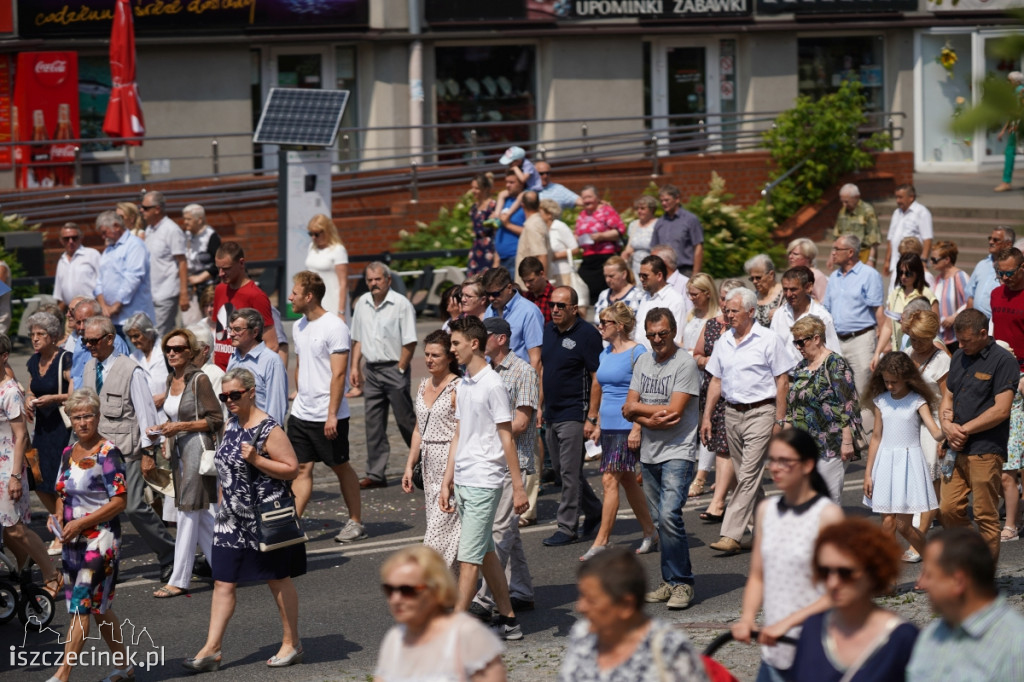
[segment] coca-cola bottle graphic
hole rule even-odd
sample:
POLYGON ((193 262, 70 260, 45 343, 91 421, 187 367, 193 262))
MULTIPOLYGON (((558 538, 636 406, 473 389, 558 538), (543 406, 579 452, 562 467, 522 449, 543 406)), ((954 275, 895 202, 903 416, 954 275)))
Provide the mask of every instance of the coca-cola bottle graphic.
MULTIPOLYGON (((12 130, 11 141, 16 143, 21 141, 19 118, 19 111, 17 106, 12 106, 12 130)), ((24 155, 22 145, 16 145, 13 149, 13 158, 18 166, 22 165, 24 161, 24 155)))
POLYGON ((61 103, 58 108, 58 123, 53 137, 54 143, 50 148, 50 157, 55 185, 68 186, 73 185, 74 173, 75 147, 71 142, 62 142, 74 138, 71 126, 69 104, 61 103))
POLYGON ((30 158, 32 165, 30 176, 30 187, 52 187, 54 183, 52 169, 50 165, 50 151, 49 138, 46 131, 44 112, 38 109, 33 111, 33 125, 32 144, 30 148, 30 158))

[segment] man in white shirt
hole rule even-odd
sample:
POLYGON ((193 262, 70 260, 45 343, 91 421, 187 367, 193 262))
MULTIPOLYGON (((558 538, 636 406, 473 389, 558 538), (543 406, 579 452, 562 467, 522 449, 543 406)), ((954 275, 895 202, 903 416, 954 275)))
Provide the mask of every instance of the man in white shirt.
POLYGON ((146 194, 140 207, 147 226, 146 230, 145 245, 150 255, 150 281, 152 285, 152 298, 156 316, 153 323, 162 337, 174 329, 178 307, 183 312, 189 310, 188 277, 185 238, 181 228, 167 216, 164 197, 161 192, 153 191, 146 194))
POLYGON ((296 354, 296 393, 288 423, 288 436, 299 461, 299 474, 291 485, 296 499, 296 511, 301 516, 311 496, 314 464, 319 461, 331 468, 338 480, 342 497, 348 510, 349 519, 334 540, 343 544, 367 538, 362 522, 359 479, 349 460, 349 407, 345 394, 350 344, 349 331, 345 322, 335 314, 327 314, 321 303, 327 289, 321 277, 312 271, 301 271, 293 277, 293 288, 288 298, 294 312, 303 316, 292 328, 296 354))
MULTIPOLYGON (((667 283, 668 272, 665 262, 661 257, 652 254, 643 259, 638 276, 646 295, 638 307, 636 318, 639 321, 645 320, 648 311, 655 308, 666 308, 671 311, 677 323, 677 333, 673 341, 681 346, 683 330, 686 320, 687 303, 681 295, 667 283)), ((651 350, 651 345, 642 324, 638 324, 634 331, 633 340, 651 350)))
POLYGON ((819 303, 811 297, 815 282, 813 271, 805 266, 797 266, 785 271, 782 276, 783 293, 787 302, 778 308, 772 318, 770 329, 780 337, 794 359, 799 362, 802 356, 792 344, 793 340, 791 329, 796 321, 808 315, 816 316, 825 324, 826 334, 824 341, 827 348, 833 352, 842 355, 839 341, 831 314, 819 303))
POLYGON ((53 294, 62 310, 67 310, 71 300, 77 297, 91 297, 98 277, 101 257, 99 251, 82 245, 82 232, 74 222, 68 222, 61 228, 60 239, 65 252, 61 254, 57 266, 53 294))
MULTIPOLYGON (((753 522, 755 509, 763 495, 761 480, 770 439, 784 424, 789 383, 788 374, 797 364, 776 334, 758 323, 754 317, 757 301, 756 294, 747 288, 737 288, 730 292, 723 311, 731 329, 721 336, 705 368, 712 376, 707 395, 708 404, 715 405, 721 396, 725 401, 725 424, 727 440, 737 479, 736 488, 725 512, 719 541, 709 546, 728 555, 741 551, 740 541, 746 530, 753 522)), ((711 411, 706 411, 701 428, 701 437, 706 444, 711 436, 711 411)))
POLYGON ((931 213, 928 209, 916 201, 916 191, 913 185, 905 184, 895 189, 895 198, 898 208, 893 213, 887 235, 886 255, 883 264, 882 278, 888 278, 895 270, 899 257, 898 246, 905 237, 917 237, 923 244, 922 262, 928 262, 933 236, 933 226, 931 213))
POLYGON ((201 320, 205 314, 199 307, 198 297, 204 289, 217 283, 218 270, 215 263, 216 254, 221 244, 221 239, 210 225, 206 224, 204 207, 198 204, 189 204, 182 209, 182 222, 184 229, 186 256, 190 294, 189 310, 183 313, 183 324, 190 325, 201 320))
POLYGON ((448 461, 441 488, 439 507, 448 514, 458 511, 461 527, 458 555, 459 567, 459 587, 455 609, 466 612, 477 590, 477 583, 481 570, 499 611, 496 634, 506 640, 521 640, 523 636, 510 600, 508 584, 501 563, 496 554, 492 531, 497 510, 506 481, 511 478, 513 513, 520 514, 529 508, 512 431, 512 411, 508 393, 502 380, 487 362, 484 354, 487 341, 487 332, 482 322, 472 316, 451 322, 451 349, 459 364, 467 367, 456 397, 456 430, 450 446, 448 461))
MULTIPOLYGON (((692 308, 692 304, 689 299, 687 290, 689 278, 678 270, 677 266, 678 258, 674 248, 668 245, 654 245, 651 249, 651 254, 660 257, 665 263, 668 274, 666 280, 667 284, 680 294, 684 302, 684 311, 687 315, 692 308)), ((677 324, 685 326, 686 318, 677 320, 677 324)))

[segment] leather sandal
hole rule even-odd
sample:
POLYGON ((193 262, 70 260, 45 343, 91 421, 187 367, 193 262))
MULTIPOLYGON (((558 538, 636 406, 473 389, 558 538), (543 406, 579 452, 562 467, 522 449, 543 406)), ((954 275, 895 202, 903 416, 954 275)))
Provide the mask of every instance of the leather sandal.
POLYGON ((62 572, 57 572, 55 577, 45 582, 43 588, 51 597, 56 600, 63 589, 64 585, 64 578, 62 572))
POLYGON ((154 592, 153 595, 156 598, 169 598, 186 595, 188 594, 188 590, 175 587, 171 585, 165 585, 154 592))

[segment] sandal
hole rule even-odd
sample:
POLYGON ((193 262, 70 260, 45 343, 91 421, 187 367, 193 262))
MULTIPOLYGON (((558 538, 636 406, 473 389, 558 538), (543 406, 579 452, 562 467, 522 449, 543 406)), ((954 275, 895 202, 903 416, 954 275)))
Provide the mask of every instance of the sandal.
POLYGON ((134 667, 128 667, 124 669, 115 669, 100 682, 123 682, 133 680, 135 679, 134 667))
POLYGON ((57 572, 55 577, 45 582, 43 588, 55 601, 58 597, 58 594, 63 590, 64 584, 64 578, 62 572, 57 572))
POLYGON ((1000 542, 1008 542, 1017 541, 1019 538, 1019 532, 1017 528, 1012 526, 1004 526, 1000 535, 1000 542))
POLYGON ((169 585, 165 585, 154 592, 153 595, 156 598, 170 598, 189 594, 188 590, 169 585))
POLYGON ((698 497, 704 494, 706 481, 697 479, 696 479, 689 485, 688 496, 690 498, 698 497))
POLYGON ((724 518, 724 508, 721 514, 713 514, 706 510, 699 514, 699 518, 705 523, 721 523, 724 518))

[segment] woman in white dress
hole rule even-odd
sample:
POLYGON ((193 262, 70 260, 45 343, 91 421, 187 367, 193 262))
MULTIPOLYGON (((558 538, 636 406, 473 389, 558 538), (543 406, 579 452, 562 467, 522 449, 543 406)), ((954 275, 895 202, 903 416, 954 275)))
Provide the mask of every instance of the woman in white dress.
POLYGON ((323 307, 330 312, 334 312, 343 319, 347 319, 348 275, 348 255, 332 220, 324 214, 317 214, 309 222, 307 231, 311 241, 304 265, 306 269, 317 273, 325 283, 326 291, 323 300, 323 307))
POLYGON ((560 218, 562 211, 558 203, 552 199, 545 199, 540 202, 540 211, 542 216, 549 228, 549 238, 553 259, 547 271, 548 278, 558 286, 573 286, 573 257, 582 253, 572 229, 564 222, 560 218))
MULTIPOLYGON (((699 273, 690 279, 687 285, 687 295, 693 306, 687 317, 683 333, 683 349, 692 355, 702 335, 701 333, 707 319, 714 318, 719 314, 718 298, 714 280, 705 273, 699 273)), ((689 488, 689 497, 696 497, 704 494, 708 473, 715 468, 716 454, 702 443, 699 446, 699 457, 696 475, 689 488)))
POLYGON ((634 207, 637 217, 627 226, 628 243, 621 255, 630 264, 633 272, 639 272, 642 260, 650 254, 651 242, 655 225, 658 219, 656 215, 659 205, 655 197, 644 195, 635 200, 634 207))

